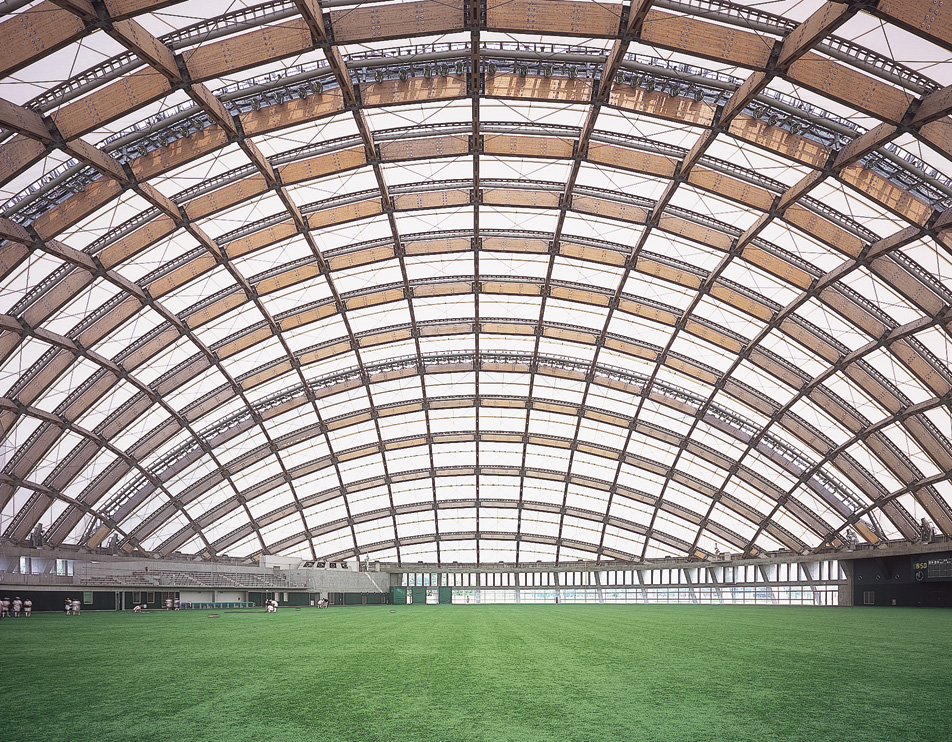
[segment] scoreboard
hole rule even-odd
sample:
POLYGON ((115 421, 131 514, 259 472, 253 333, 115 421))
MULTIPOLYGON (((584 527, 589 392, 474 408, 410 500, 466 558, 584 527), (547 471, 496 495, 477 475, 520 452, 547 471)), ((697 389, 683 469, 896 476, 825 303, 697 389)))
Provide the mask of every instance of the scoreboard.
POLYGON ((913 567, 915 580, 919 582, 944 581, 952 581, 952 554, 942 553, 928 556, 922 555, 913 558, 913 567))

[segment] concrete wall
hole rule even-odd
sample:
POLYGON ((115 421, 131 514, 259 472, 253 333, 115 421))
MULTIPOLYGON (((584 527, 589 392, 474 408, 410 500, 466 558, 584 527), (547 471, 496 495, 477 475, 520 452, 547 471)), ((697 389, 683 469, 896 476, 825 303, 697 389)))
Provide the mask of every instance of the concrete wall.
POLYGON ((243 602, 247 600, 247 591, 214 590, 214 599, 212 600, 220 602, 243 602))
POLYGON ((212 590, 199 591, 195 590, 179 590, 180 600, 183 603, 198 602, 212 602, 214 599, 212 590))
POLYGON ((391 583, 391 574, 382 572, 359 572, 348 570, 303 569, 289 571, 292 582, 302 581, 307 583, 309 592, 319 592, 323 594, 330 592, 389 592, 391 583))

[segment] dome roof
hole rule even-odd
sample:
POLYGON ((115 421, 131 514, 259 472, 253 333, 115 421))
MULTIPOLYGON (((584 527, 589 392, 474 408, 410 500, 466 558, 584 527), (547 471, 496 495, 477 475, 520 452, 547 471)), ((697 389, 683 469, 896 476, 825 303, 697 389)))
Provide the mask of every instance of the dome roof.
POLYGON ((0 536, 23 543, 39 528, 46 543, 185 554, 467 562, 627 559, 813 549, 855 537, 867 543, 920 540, 923 524, 952 535, 950 317, 952 302, 952 13, 932 2, 796 2, 520 0, 292 1, 5 0, 0 32, 0 182, 5 202, 0 213, 0 536))

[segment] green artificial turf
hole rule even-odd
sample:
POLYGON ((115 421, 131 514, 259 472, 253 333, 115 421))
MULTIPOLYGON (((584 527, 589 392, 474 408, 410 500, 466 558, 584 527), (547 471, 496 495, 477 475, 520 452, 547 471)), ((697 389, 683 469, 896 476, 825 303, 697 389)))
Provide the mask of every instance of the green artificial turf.
POLYGON ((152 612, 147 614, 85 613, 79 618, 45 614, 0 622, 0 724, 5 740, 331 740, 602 741, 713 742, 778 740, 941 741, 952 739, 952 612, 937 609, 716 606, 392 606, 238 612, 152 612))

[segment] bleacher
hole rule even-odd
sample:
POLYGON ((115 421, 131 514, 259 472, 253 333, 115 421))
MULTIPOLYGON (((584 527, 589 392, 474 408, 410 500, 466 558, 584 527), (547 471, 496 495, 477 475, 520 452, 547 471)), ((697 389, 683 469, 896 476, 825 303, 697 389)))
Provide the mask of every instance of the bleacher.
POLYGON ((135 581, 126 584, 143 584, 158 587, 237 589, 264 589, 269 590, 295 588, 285 573, 270 573, 206 571, 152 569, 147 572, 143 571, 132 572, 132 577, 135 581))

